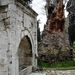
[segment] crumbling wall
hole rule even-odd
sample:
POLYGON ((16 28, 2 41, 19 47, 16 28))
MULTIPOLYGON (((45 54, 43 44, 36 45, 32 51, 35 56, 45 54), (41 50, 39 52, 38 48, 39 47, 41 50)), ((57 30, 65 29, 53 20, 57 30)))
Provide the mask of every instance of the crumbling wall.
POLYGON ((43 33, 43 37, 40 43, 39 44, 38 50, 39 54, 39 60, 45 61, 49 63, 52 63, 57 61, 70 60, 70 47, 69 43, 68 34, 66 31, 64 21, 65 23, 64 14, 64 9, 63 0, 58 0, 60 1, 55 0, 56 2, 57 3, 52 3, 55 5, 49 4, 50 6, 48 7, 52 6, 50 7, 54 6, 53 11, 51 8, 52 11, 49 13, 48 14, 49 19, 48 17, 47 22, 44 29, 43 33))
MULTIPOLYGON (((50 23, 48 24, 49 28, 49 33, 52 33, 53 31, 58 32, 59 31, 63 32, 64 30, 64 6, 62 1, 60 1, 57 6, 58 7, 55 7, 50 17, 50 23)), ((49 12, 49 14, 50 14, 50 13, 49 12)))

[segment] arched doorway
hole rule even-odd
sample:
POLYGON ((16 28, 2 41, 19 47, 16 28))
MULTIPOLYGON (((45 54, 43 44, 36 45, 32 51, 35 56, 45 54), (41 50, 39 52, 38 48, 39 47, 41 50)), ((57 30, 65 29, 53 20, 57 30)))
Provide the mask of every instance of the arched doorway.
POLYGON ((32 47, 31 42, 28 36, 24 36, 21 41, 19 45, 18 53, 19 59, 19 69, 20 71, 31 65, 32 65, 32 47))

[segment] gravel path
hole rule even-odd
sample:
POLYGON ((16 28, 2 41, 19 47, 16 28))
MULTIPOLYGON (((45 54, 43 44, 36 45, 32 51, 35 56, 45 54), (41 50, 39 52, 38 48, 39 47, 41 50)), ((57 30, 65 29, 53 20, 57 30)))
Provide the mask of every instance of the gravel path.
POLYGON ((32 73, 29 75, 75 75, 75 70, 45 70, 47 71, 41 72, 32 73))
POLYGON ((29 75, 46 75, 46 72, 39 72, 37 73, 32 73, 29 75))

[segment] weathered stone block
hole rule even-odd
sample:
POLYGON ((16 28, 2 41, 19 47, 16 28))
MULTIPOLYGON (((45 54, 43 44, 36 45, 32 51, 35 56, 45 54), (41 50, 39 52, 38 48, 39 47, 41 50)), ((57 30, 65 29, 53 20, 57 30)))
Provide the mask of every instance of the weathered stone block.
POLYGON ((17 10, 16 7, 17 6, 13 4, 9 4, 8 9, 9 12, 11 10, 16 11, 17 10))
MULTIPOLYGON (((0 28, 1 26, 0 31, 1 31, 5 29, 5 27, 3 21, 0 22, 0 28)), ((2 37, 2 36, 1 35, 1 37, 2 37)))
POLYGON ((7 13, 0 13, 0 21, 4 21, 2 20, 7 18, 7 13))
POLYGON ((8 5, 10 3, 14 3, 14 0, 0 0, 0 6, 3 5, 8 5))
POLYGON ((16 19, 19 21, 23 22, 23 16, 20 15, 16 13, 16 19))
POLYGON ((1 73, 0 71, 0 75, 8 75, 8 72, 4 71, 2 71, 1 73))
POLYGON ((24 13, 19 6, 18 8, 17 6, 17 11, 16 12, 19 16, 23 17, 23 13, 24 13))
POLYGON ((12 10, 11 10, 7 12, 7 17, 16 18, 16 12, 12 10))

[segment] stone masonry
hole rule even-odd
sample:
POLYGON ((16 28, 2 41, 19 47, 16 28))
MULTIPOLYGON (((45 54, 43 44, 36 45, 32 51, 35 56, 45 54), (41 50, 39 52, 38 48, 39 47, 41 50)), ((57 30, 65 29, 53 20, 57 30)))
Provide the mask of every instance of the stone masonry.
POLYGON ((66 60, 70 60, 71 56, 70 58, 70 46, 69 42, 68 33, 66 29, 65 28, 65 22, 64 11, 64 7, 63 0, 46 0, 51 2, 47 2, 46 6, 47 14, 47 22, 45 26, 43 31, 42 36, 43 37, 40 43, 39 44, 38 53, 39 51, 39 60, 41 60, 49 63, 50 64, 54 62, 66 60))
MULTIPOLYGON (((37 20, 36 21, 37 13, 33 10, 29 6, 24 3, 23 4, 19 2, 14 0, 0 0, 0 75, 24 75, 24 74, 22 73, 24 70, 22 70, 21 74, 19 74, 20 73, 19 68, 20 66, 19 66, 19 63, 21 63, 21 65, 23 65, 23 63, 21 61, 19 62, 19 59, 22 54, 21 53, 19 53, 19 47, 20 49, 25 49, 25 50, 22 51, 22 53, 23 53, 23 51, 25 52, 26 49, 28 49, 29 51, 32 52, 32 55, 29 56, 32 56, 32 58, 30 58, 31 59, 31 64, 27 66, 31 66, 35 68, 37 67, 37 60, 35 56, 37 56, 37 20), (22 46, 19 45, 24 44, 25 47, 26 47, 26 48, 25 48, 24 47, 22 48, 22 46), (28 38, 28 41, 27 42, 24 42, 24 41, 26 41, 26 39, 28 38), (28 46, 29 45, 30 48, 27 48, 26 45, 28 46), (19 57, 18 53, 21 54, 19 57), (31 45, 29 45, 29 43, 31 43, 31 45), (28 44, 27 42, 29 42, 28 44), (30 40, 30 42, 29 41, 30 40), (26 39, 25 38, 26 38, 26 39), (22 41, 23 41, 23 42, 22 41), (31 46, 31 47, 30 46, 31 46), (31 51, 30 50, 31 50, 31 51)), ((23 55, 24 56, 24 54, 23 55)), ((21 51, 20 51, 21 52, 21 51)), ((27 60, 28 60, 28 59, 27 60)), ((25 62, 25 61, 24 61, 25 62)), ((23 67, 22 68, 23 68, 23 67)), ((25 75, 26 75, 26 74, 25 75)))

